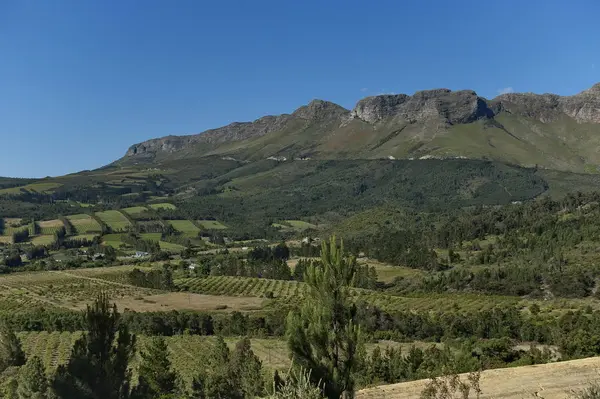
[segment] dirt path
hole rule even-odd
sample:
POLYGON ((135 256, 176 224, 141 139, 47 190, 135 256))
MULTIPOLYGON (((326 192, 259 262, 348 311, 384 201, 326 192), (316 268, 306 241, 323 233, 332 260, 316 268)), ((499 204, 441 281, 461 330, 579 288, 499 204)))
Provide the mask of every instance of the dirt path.
MULTIPOLYGON (((483 371, 481 379, 482 398, 523 399, 531 398, 558 399, 568 398, 571 392, 583 389, 593 381, 600 381, 600 357, 540 365, 501 369, 483 371)), ((418 399, 427 380, 421 380, 404 383, 381 386, 360 391, 356 395, 356 399, 382 399, 386 398, 399 399, 418 399)))

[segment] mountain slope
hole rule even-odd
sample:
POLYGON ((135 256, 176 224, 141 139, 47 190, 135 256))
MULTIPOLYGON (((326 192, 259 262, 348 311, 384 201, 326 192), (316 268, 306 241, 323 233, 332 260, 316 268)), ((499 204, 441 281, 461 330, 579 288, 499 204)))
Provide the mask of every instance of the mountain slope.
POLYGON ((315 100, 290 114, 263 117, 253 122, 235 123, 199 134, 187 136, 171 136, 151 140, 131 146, 118 165, 144 162, 159 163, 163 161, 215 155, 250 161, 271 157, 331 159, 350 159, 446 157, 486 158, 528 166, 538 165, 546 168, 582 172, 596 172, 600 161, 600 83, 574 96, 561 97, 553 94, 511 93, 487 100, 468 90, 454 92, 444 89, 422 91, 410 96, 402 94, 368 97, 359 101, 351 111, 327 101, 315 100))

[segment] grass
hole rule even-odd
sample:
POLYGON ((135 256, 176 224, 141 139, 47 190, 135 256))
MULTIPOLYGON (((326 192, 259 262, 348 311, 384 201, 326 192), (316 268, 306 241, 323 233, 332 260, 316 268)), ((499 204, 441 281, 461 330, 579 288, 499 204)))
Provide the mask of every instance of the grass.
POLYGON ((12 236, 6 236, 2 235, 4 236, 0 236, 0 244, 11 244, 12 242, 12 236))
POLYGON ((198 220, 197 222, 202 228, 212 230, 220 230, 227 229, 227 226, 226 226, 219 222, 215 220, 198 220))
POLYGON ((200 229, 189 220, 170 220, 169 222, 174 229, 180 232, 189 237, 197 237, 200 229))
POLYGON ((55 233, 60 229, 64 227, 64 225, 62 221, 57 219, 53 220, 43 221, 37 222, 37 223, 40 229, 40 233, 43 235, 51 235, 55 233))
POLYGON ((184 251, 185 247, 181 245, 163 241, 160 241, 159 243, 161 250, 167 251, 170 252, 179 252, 184 251))
POLYGON ((112 229, 113 232, 118 232, 127 230, 131 225, 130 221, 119 211, 110 210, 108 211, 100 212, 96 212, 96 216, 112 229))
POLYGON ((107 234, 102 236, 102 241, 104 245, 112 246, 113 248, 117 249, 121 247, 124 244, 121 237, 121 234, 117 233, 112 233, 114 234, 107 234))
POLYGON ((391 283, 397 278, 413 278, 421 276, 425 274, 423 271, 416 269, 400 266, 395 266, 389 265, 368 259, 359 259, 359 263, 366 263, 367 265, 376 269, 378 280, 387 283, 391 283))
POLYGON ((73 226, 78 234, 101 233, 102 229, 99 223, 89 215, 85 214, 74 214, 66 217, 70 222, 73 226))
POLYGON ((317 226, 311 223, 306 222, 301 220, 286 220, 285 223, 289 224, 291 227, 297 230, 302 230, 313 229, 317 228, 317 226))
POLYGON ((162 234, 160 233, 143 233, 140 235, 142 239, 146 240, 155 241, 160 241, 162 237, 162 234))
POLYGON ((169 210, 173 210, 177 209, 175 205, 170 203, 158 203, 156 204, 149 204, 149 208, 150 207, 155 210, 164 209, 169 210))
POLYGON ((146 207, 142 206, 134 206, 136 207, 131 207, 122 209, 122 211, 126 212, 129 215, 134 218, 139 215, 147 211, 148 210, 146 207))
POLYGON ((55 235, 40 235, 33 237, 31 241, 33 245, 42 245, 44 246, 49 245, 53 243, 55 239, 55 235))

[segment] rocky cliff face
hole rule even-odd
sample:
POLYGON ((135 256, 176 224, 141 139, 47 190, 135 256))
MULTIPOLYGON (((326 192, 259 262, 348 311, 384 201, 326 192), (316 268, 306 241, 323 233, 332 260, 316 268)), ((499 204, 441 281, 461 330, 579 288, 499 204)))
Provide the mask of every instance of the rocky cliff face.
POLYGON ((353 117, 369 123, 375 123, 393 118, 400 119, 413 123, 433 118, 438 118, 451 124, 468 123, 483 118, 493 118, 493 113, 483 98, 478 97, 476 93, 468 90, 452 92, 448 88, 416 92, 412 97, 404 94, 369 97, 359 101, 351 113, 353 117))
POLYGON ((492 100, 499 106, 499 110, 501 110, 539 120, 545 123, 551 122, 559 118, 561 114, 566 114, 575 120, 579 123, 600 123, 600 83, 587 90, 572 96, 560 96, 553 94, 513 93, 501 95, 492 100))

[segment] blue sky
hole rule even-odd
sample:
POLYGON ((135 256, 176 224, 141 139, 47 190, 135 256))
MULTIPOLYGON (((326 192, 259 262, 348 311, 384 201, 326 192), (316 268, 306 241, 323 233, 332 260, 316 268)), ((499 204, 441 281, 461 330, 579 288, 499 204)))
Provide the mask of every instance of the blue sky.
POLYGON ((525 0, 483 1, 451 0, 362 1, 312 0, 294 1, 108 0, 0 0, 0 176, 43 177, 99 167, 121 157, 132 143, 170 134, 191 134, 236 121, 252 120, 264 115, 289 112, 317 97, 351 108, 361 97, 383 93, 409 93, 428 88, 473 89, 483 96, 493 97, 503 90, 549 92, 567 95, 577 93, 600 81, 600 0, 525 0))

